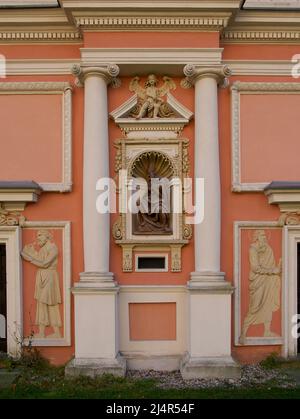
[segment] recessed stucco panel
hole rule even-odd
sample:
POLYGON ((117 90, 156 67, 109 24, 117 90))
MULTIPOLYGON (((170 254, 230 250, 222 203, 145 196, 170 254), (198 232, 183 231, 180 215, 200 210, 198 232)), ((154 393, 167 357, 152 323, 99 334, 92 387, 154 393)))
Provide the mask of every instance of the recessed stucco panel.
POLYGON ((0 98, 1 151, 0 158, 0 178, 7 180, 33 180, 42 183, 58 183, 62 181, 63 147, 63 130, 62 95, 30 94, 2 94, 0 98))
POLYGON ((241 94, 240 120, 241 124, 240 138, 241 150, 241 177, 243 183, 268 183, 274 180, 287 180, 294 181, 299 180, 299 138, 300 122, 299 118, 300 98, 299 94, 263 94, 241 94))

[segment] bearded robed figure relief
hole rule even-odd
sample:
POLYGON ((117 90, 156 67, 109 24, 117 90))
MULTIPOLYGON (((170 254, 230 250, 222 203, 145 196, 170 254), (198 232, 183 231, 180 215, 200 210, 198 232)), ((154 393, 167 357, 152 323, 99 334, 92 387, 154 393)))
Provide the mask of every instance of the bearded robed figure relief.
POLYGON ((57 270, 58 260, 58 249, 53 240, 52 234, 47 230, 38 230, 36 243, 26 245, 21 253, 23 259, 29 262, 38 268, 36 273, 35 292, 34 297, 37 303, 36 308, 36 319, 35 324, 39 327, 39 332, 33 336, 36 339, 42 339, 46 338, 53 339, 58 339, 62 337, 60 330, 62 323, 59 306, 62 302, 59 283, 59 278, 57 270), (53 330, 53 334, 46 336, 45 333, 46 327, 50 326, 53 330))
POLYGON ((250 326, 264 324, 264 337, 280 337, 271 330, 273 313, 280 309, 281 281, 281 274, 282 270, 281 259, 277 265, 273 251, 269 244, 264 230, 256 230, 253 236, 253 242, 250 247, 249 254, 250 264, 249 285, 250 297, 248 313, 245 319, 240 340, 241 344, 245 343, 247 332, 250 326))
POLYGON ((137 179, 138 188, 140 192, 137 204, 139 208, 138 213, 133 215, 133 234, 158 235, 172 235, 171 200, 171 190, 169 180, 173 173, 172 165, 168 157, 158 152, 153 151, 144 153, 136 159, 133 165, 131 173, 132 177, 137 179))

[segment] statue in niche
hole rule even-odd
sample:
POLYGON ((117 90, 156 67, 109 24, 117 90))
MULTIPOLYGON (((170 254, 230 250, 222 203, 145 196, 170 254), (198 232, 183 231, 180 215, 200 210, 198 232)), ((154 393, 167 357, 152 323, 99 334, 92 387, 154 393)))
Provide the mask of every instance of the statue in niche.
POLYGON ((253 236, 253 242, 250 247, 249 254, 250 263, 249 286, 250 294, 249 309, 243 325, 242 332, 240 339, 240 343, 244 345, 248 329, 252 325, 264 324, 264 337, 271 337, 275 338, 279 336, 271 331, 273 313, 280 309, 280 297, 281 275, 282 270, 281 259, 277 266, 273 251, 269 244, 264 230, 256 230, 253 236))
POLYGON ((174 82, 171 78, 167 77, 163 77, 164 83, 161 87, 157 87, 159 82, 157 78, 154 74, 148 76, 144 89, 140 84, 140 77, 135 77, 130 83, 129 90, 136 93, 139 99, 138 105, 131 115, 137 119, 140 119, 145 117, 157 119, 158 118, 167 118, 173 116, 174 114, 168 104, 164 101, 163 97, 171 90, 175 90, 176 86, 174 82))
POLYGON ((39 230, 37 233, 37 238, 36 242, 25 246, 21 254, 24 259, 38 268, 36 276, 35 293, 34 297, 37 302, 36 309, 36 324, 39 328, 39 332, 33 336, 36 339, 42 339, 46 338, 45 329, 49 326, 53 328, 54 333, 46 337, 52 339, 57 339, 61 338, 60 328, 62 327, 62 324, 59 306, 62 302, 59 284, 59 278, 57 270, 58 258, 58 249, 53 240, 52 234, 47 230, 39 230), (36 244, 40 248, 36 251, 36 244))
POLYGON ((140 197, 137 203, 139 209, 138 213, 134 215, 133 226, 133 234, 156 235, 172 235, 171 204, 171 193, 169 181, 170 176, 173 170, 172 165, 168 158, 160 153, 156 152, 146 152, 136 160, 133 170, 133 177, 139 178, 143 178, 143 185, 140 197))

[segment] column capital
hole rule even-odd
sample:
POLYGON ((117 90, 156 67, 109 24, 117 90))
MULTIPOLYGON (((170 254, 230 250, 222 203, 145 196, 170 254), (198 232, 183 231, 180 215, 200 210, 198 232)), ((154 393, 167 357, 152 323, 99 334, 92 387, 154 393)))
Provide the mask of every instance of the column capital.
POLYGON ((190 88, 195 85, 198 80, 206 78, 212 78, 216 80, 218 84, 222 87, 228 87, 228 79, 232 74, 231 69, 226 65, 219 65, 212 67, 203 66, 201 65, 187 64, 184 68, 183 72, 186 77, 182 80, 181 85, 184 88, 190 88))
POLYGON ((118 76, 120 72, 120 68, 115 64, 99 65, 87 66, 78 64, 74 64, 71 70, 73 75, 77 78, 75 83, 78 87, 82 87, 84 85, 85 81, 88 77, 99 77, 105 80, 107 84, 111 84, 115 89, 121 85, 121 82, 118 76))

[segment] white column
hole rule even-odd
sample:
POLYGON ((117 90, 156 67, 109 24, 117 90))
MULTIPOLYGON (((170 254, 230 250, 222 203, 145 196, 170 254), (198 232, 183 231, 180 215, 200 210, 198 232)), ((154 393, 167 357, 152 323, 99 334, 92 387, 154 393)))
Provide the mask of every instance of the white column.
POLYGON ((220 272, 221 221, 221 202, 219 140, 218 111, 218 84, 225 82, 227 76, 231 74, 229 69, 225 66, 217 66, 214 68, 198 67, 191 65, 187 65, 184 70, 186 76, 185 83, 185 87, 195 86, 195 153, 194 160, 195 178, 203 178, 205 187, 204 204, 204 209, 205 213, 203 222, 194 226, 195 252, 195 271, 191 275, 191 286, 200 280, 202 282, 207 281, 211 282, 224 280, 224 274, 220 272))
POLYGON ((233 289, 230 283, 225 281, 225 274, 220 271, 221 223, 221 203, 219 151, 218 104, 218 84, 224 81, 229 72, 227 68, 222 67, 213 69, 186 65, 184 72, 187 77, 183 83, 184 87, 195 86, 195 178, 203 178, 205 186, 204 206, 205 210, 203 223, 194 226, 195 254, 195 272, 191 273, 191 279, 188 284, 189 333, 188 352, 182 361, 181 368, 182 375, 185 379, 207 377, 236 377, 240 375, 240 370, 231 357, 231 296, 233 289))
POLYGON ((119 72, 118 66, 108 66, 106 67, 82 68, 75 67, 73 72, 78 78, 85 90, 84 123, 84 157, 83 180, 83 212, 84 244, 84 271, 80 276, 80 281, 76 283, 72 291, 74 296, 75 305, 75 359, 69 363, 65 372, 70 375, 84 374, 93 376, 108 373, 124 376, 126 368, 126 361, 119 356, 118 335, 118 302, 117 298, 119 289, 113 278, 113 274, 109 272, 110 234, 110 214, 98 214, 96 207, 97 198, 100 192, 96 190, 97 181, 102 178, 109 178, 109 146, 108 123, 107 85, 119 72))
POLYGON ((195 170, 195 177, 204 179, 205 185, 204 208, 204 220, 201 224, 195 225, 195 267, 196 275, 204 276, 209 275, 220 275, 220 234, 221 224, 220 220, 221 214, 219 154, 218 123, 218 83, 216 77, 209 75, 203 78, 199 77, 195 82, 195 170))
POLYGON ((96 209, 96 201, 99 193, 96 189, 96 184, 99 179, 104 178, 109 178, 109 155, 108 122, 107 87, 107 77, 104 72, 98 71, 92 71, 86 74, 85 83, 85 103, 84 126, 84 157, 83 180, 83 213, 84 235, 84 260, 85 274, 91 274, 95 273, 97 278, 100 274, 108 275, 109 271, 110 229, 110 214, 99 214, 96 209))

